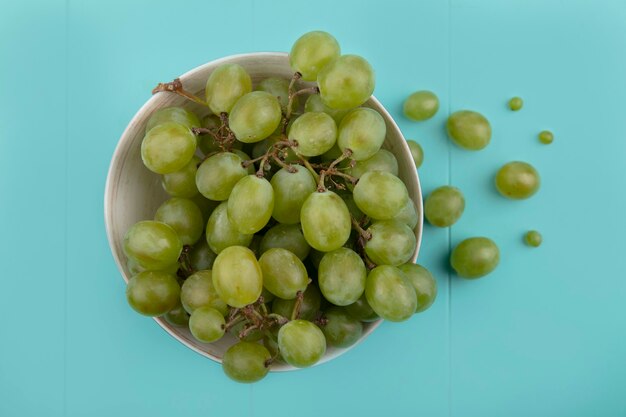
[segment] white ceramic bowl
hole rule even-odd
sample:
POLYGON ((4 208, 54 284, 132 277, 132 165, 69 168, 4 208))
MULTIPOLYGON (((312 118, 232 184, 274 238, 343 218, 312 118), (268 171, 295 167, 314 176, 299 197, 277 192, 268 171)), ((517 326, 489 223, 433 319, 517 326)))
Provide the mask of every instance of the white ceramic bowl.
MULTIPOLYGON (((156 109, 169 106, 183 106, 193 111, 201 118, 210 111, 173 93, 160 92, 150 98, 135 115, 123 133, 112 158, 105 189, 104 203, 105 223, 109 242, 113 255, 124 280, 128 282, 131 276, 126 268, 126 258, 123 252, 123 237, 127 230, 138 221, 152 218, 159 205, 168 198, 161 185, 160 176, 146 169, 141 161, 140 148, 147 121, 156 109)), ((202 97, 208 75, 219 65, 227 63, 237 63, 247 70, 255 84, 264 78, 272 76, 290 79, 292 74, 286 53, 275 53, 264 52, 230 56, 216 60, 191 70, 180 77, 185 89, 202 97)), ((399 167, 399 176, 404 182, 418 210, 419 221, 415 231, 417 247, 412 259, 417 259, 422 233, 422 197, 418 176, 408 147, 402 134, 390 115, 375 98, 371 97, 365 105, 378 111, 387 123, 387 136, 383 147, 396 155, 399 167)), ((196 341, 187 328, 174 327, 161 318, 155 318, 156 322, 171 335, 191 349, 219 363, 225 352, 235 339, 227 336, 212 345, 196 341)), ((319 363, 324 363, 346 352, 351 348, 343 349, 330 348, 319 363)), ((381 320, 365 324, 360 343, 380 324, 381 320)), ((271 368, 274 372, 298 369, 285 364, 277 363, 271 368)))

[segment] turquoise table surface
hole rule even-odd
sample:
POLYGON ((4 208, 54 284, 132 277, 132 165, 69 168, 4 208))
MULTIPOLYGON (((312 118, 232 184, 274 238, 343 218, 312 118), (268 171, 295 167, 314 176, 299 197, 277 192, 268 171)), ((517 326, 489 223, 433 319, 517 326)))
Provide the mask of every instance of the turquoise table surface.
POLYGON ((276 1, 187 1, 3 0, 0 9, 0 248, 3 267, 0 290, 0 417, 252 416, 357 416, 552 417, 626 417, 626 3, 622 0, 564 0, 276 1), (378 72, 375 94, 393 114, 406 136, 422 143, 427 157, 419 172, 425 194, 441 184, 452 184, 464 190, 468 204, 463 218, 449 230, 425 226, 420 262, 432 270, 439 282, 439 296, 433 308, 403 324, 384 323, 367 341, 335 361, 304 371, 271 375, 256 385, 241 385, 226 379, 219 365, 185 348, 150 320, 134 313, 126 304, 124 286, 107 245, 103 217, 103 191, 110 158, 124 128, 158 81, 168 81, 194 67, 224 55, 256 51, 287 51, 299 35, 312 29, 325 29, 339 38, 343 51, 364 55, 378 72), (466 237, 488 235, 500 245, 503 260, 497 271, 481 280, 465 282, 452 274, 446 262, 450 247, 466 237), (493 142, 483 152, 467 152, 453 146, 444 134, 444 123, 451 110, 476 109, 491 119, 493 142), (527 201, 509 201, 497 195, 492 179, 498 167, 511 159, 532 162, 543 176, 541 192, 527 201), (439 95, 442 107, 434 119, 421 123, 410 122, 401 115, 401 105, 408 92, 429 88, 439 95), (532 228, 542 231, 545 243, 537 250, 523 245, 523 232, 532 228), (544 128, 554 130, 555 140, 551 146, 540 145, 535 135, 544 128), (505 102, 517 94, 526 100, 522 112, 510 112, 505 102))

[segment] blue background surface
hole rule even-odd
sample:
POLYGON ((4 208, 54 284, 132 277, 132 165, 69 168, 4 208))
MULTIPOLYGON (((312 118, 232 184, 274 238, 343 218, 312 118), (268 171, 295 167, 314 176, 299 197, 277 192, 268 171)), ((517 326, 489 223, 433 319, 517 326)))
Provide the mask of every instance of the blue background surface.
POLYGON ((0 298, 0 416, 233 416, 408 415, 470 417, 565 416, 626 417, 626 257, 623 237, 626 230, 626 2, 618 0, 335 1, 151 1, 3 0, 0 15, 0 251, 2 263, 0 298), (155 85, 220 56, 253 51, 287 51, 298 36, 312 29, 324 29, 336 35, 344 52, 363 54, 377 70, 376 95, 395 116, 407 138, 418 139, 427 156, 419 173, 425 193, 442 184, 454 184, 464 190, 468 204, 463 218, 450 230, 426 226, 419 260, 437 276, 440 292, 435 306, 404 324, 384 323, 367 341, 333 362, 301 372, 274 374, 252 386, 230 382, 218 365, 194 353, 164 333, 155 323, 132 312, 125 301, 123 284, 109 250, 103 226, 103 188, 110 158, 123 129, 155 85), (446 260, 450 246, 474 234, 492 237, 501 247, 502 261, 497 271, 484 279, 466 283, 450 273, 446 260), (478 110, 490 118, 494 133, 491 145, 478 154, 458 149, 447 140, 442 127, 449 112, 465 108, 478 110), (517 159, 533 163, 542 175, 542 190, 531 200, 514 202, 500 198, 493 186, 493 176, 500 164, 517 159), (403 119, 400 107, 408 92, 429 88, 439 95, 442 107, 436 117, 422 124, 403 119), (523 233, 532 227, 544 233, 544 245, 532 250, 522 243, 523 233), (535 136, 542 129, 553 129, 556 141, 549 146, 540 145, 535 136), (523 111, 508 112, 505 102, 515 94, 525 98, 523 111))

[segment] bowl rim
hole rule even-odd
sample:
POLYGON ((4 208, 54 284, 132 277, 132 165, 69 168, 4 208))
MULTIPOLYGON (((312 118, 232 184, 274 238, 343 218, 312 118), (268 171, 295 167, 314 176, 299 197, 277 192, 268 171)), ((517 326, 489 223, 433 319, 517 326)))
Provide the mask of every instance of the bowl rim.
MULTIPOLYGON (((108 244, 123 281, 128 282, 122 261, 114 249, 112 202, 115 198, 113 183, 113 178, 118 171, 124 161, 122 154, 129 145, 130 131, 144 114, 162 94, 170 94, 166 92, 159 92, 154 94, 138 109, 121 134, 111 158, 104 188, 104 219, 108 244)), ((193 68, 178 77, 182 83, 197 74, 203 72, 209 67, 213 67, 241 59, 270 57, 275 58, 287 58, 289 54, 285 52, 251 52, 230 55, 215 59, 193 68)), ((151 317, 162 329, 179 342, 195 352, 216 362, 222 363, 222 358, 200 349, 175 332, 168 326, 162 317, 151 317)), ((365 329, 357 342, 345 349, 338 349, 330 355, 325 355, 313 366, 317 366, 332 360, 360 344, 377 328, 382 324, 383 318, 370 323, 369 327, 365 329)), ((421 197, 416 202, 418 213, 418 222, 419 232, 416 237, 416 248, 411 261, 415 262, 419 254, 423 233, 423 208, 421 184, 416 168, 415 175, 417 196, 421 197)), ((401 146, 406 154, 410 155, 410 151, 404 135, 394 119, 385 107, 375 96, 371 95, 369 99, 375 104, 382 115, 397 132, 403 140, 401 146)), ((287 372, 300 369, 289 365, 276 368, 270 368, 270 372, 287 372)))

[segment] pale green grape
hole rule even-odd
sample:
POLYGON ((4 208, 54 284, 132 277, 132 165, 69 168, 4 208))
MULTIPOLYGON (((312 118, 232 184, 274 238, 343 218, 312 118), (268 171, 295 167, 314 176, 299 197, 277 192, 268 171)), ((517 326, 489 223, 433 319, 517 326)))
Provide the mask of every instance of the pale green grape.
MULTIPOLYGON (((247 161, 251 159, 249 155, 242 151, 241 150, 233 149, 231 152, 235 154, 240 157, 243 161, 247 161)), ((248 174, 255 174, 256 170, 254 166, 254 164, 250 164, 246 169, 248 174)))
POLYGON ((233 246, 248 246, 252 242, 253 234, 241 234, 230 220, 227 213, 227 207, 228 203, 224 202, 215 209, 209 218, 206 228, 206 239, 209 247, 214 253, 218 254, 228 247, 233 246))
POLYGON ((407 225, 412 231, 416 227, 419 220, 416 207, 414 202, 409 198, 406 203, 401 210, 392 220, 400 222, 407 225))
POLYGON ((407 277, 415 290, 417 298, 417 307, 415 312, 417 313, 427 310, 433 303, 437 294, 437 282, 429 271, 424 267, 417 264, 407 263, 398 267, 407 277))
POLYGON ((174 122, 167 122, 156 126, 147 133, 144 137, 141 146, 141 155, 144 165, 153 172, 160 174, 166 174, 175 172, 180 170, 187 165, 194 155, 197 145, 195 136, 188 127, 174 122))
POLYGON ((205 237, 202 237, 197 243, 193 245, 188 255, 189 262, 192 269, 196 271, 205 270, 211 269, 214 261, 217 255, 211 250, 205 237))
POLYGON ((331 116, 335 122, 338 127, 339 125, 346 114, 351 111, 351 108, 345 109, 335 109, 327 106, 323 103, 321 98, 319 94, 311 94, 307 99, 305 103, 304 112, 322 112, 327 114, 331 116))
POLYGON ((420 168, 423 162, 424 156, 423 150, 420 144, 412 140, 407 140, 407 144, 409 147, 411 154, 412 157, 416 167, 418 169, 420 168))
POLYGON ((527 245, 534 247, 539 247, 541 244, 543 239, 541 233, 537 231, 533 230, 526 232, 525 239, 525 241, 527 245))
POLYGON ((204 230, 204 224, 202 214, 197 205, 188 199, 174 197, 164 202, 156 211, 154 220, 167 224, 175 230, 179 237, 183 245, 191 245, 198 241, 204 230))
POLYGON ((398 162, 394 155, 390 152, 384 149, 379 149, 374 155, 367 159, 361 161, 357 161, 354 167, 350 168, 348 172, 352 177, 360 178, 364 173, 372 171, 379 171, 388 172, 396 176, 398 175, 398 162))
POLYGON ((252 303, 258 299, 261 294, 263 286, 263 277, 261 268, 254 254, 250 249, 240 246, 231 246, 219 253, 213 265, 213 283, 218 295, 220 299, 224 300, 229 306, 240 308, 252 303))
POLYGON ((379 317, 366 300, 365 293, 354 303, 344 307, 346 312, 357 320, 365 322, 371 322, 379 319, 379 317))
POLYGON ((255 343, 240 341, 229 348, 224 355, 222 362, 223 369, 226 375, 235 381, 242 383, 251 383, 260 380, 266 376, 269 370, 267 363, 271 358, 269 351, 262 345, 255 343))
POLYGON ((367 273, 365 265, 359 255, 351 249, 345 248, 339 248, 339 249, 326 253, 319 263, 318 272, 318 281, 321 292, 328 301, 339 306, 345 306, 356 302, 363 293, 365 288, 365 282, 367 273))
POLYGON ((305 168, 299 165, 292 165, 296 172, 292 173, 282 167, 272 178, 270 182, 274 192, 274 204, 272 217, 282 224, 296 224, 300 222, 300 215, 302 206, 307 198, 315 191, 317 186, 315 180, 310 172, 305 168))
POLYGON ((450 115, 447 122, 447 130, 450 137, 456 144, 462 148, 469 150, 481 150, 489 144, 491 137, 491 127, 488 120, 484 116, 477 112, 464 110, 456 112, 450 115))
POLYGON ((214 114, 219 115, 224 112, 229 113, 239 98, 252 91, 252 82, 250 77, 244 68, 237 64, 222 64, 211 73, 207 81, 205 92, 206 101, 209 107, 214 114))
POLYGON ((304 291, 308 284, 309 279, 306 269, 298 257, 290 251, 280 248, 272 248, 262 254, 258 261, 262 271, 263 279, 263 285, 269 292, 282 299, 292 299, 296 297, 298 291, 304 291))
POLYGON ((268 137, 276 130, 280 123, 282 117, 281 108, 277 98, 271 94, 263 91, 255 91, 247 94, 240 98, 232 108, 229 119, 229 124, 230 128, 238 140, 244 143, 253 143, 258 142, 268 137))
POLYGON ((148 270, 160 270, 168 267, 177 262, 182 250, 182 243, 180 239, 173 228, 164 223, 153 221, 140 221, 131 227, 125 235, 123 249, 127 257, 132 258, 142 267, 148 270))
MULTIPOLYGON (((148 270, 140 265, 134 258, 128 256, 126 265, 128 270, 131 275, 135 275, 141 272, 148 270)), ((180 266, 179 262, 176 262, 163 268, 159 269, 159 271, 174 274, 176 274, 180 266)))
POLYGON ((324 334, 329 346, 344 348, 348 347, 354 344, 361 338, 363 328, 362 323, 348 314, 343 307, 333 307, 324 312, 324 316, 328 322, 320 328, 324 334))
POLYGON ((222 201, 227 200, 233 188, 237 182, 248 174, 247 170, 242 165, 242 160, 238 155, 228 152, 223 152, 212 156, 207 159, 198 167, 196 175, 196 184, 198 189, 203 196, 211 200, 218 201, 222 201))
MULTIPOLYGON (((297 318, 310 321, 315 319, 321 305, 321 294, 317 286, 312 283, 307 286, 307 287, 303 294, 303 298, 299 310, 297 318)), ((296 299, 287 300, 279 298, 275 298, 272 304, 272 312, 288 319, 290 319, 295 307, 296 299)))
POLYGON ((372 236, 370 240, 366 242, 365 249, 367 256, 375 263, 379 265, 387 265, 398 266, 407 262, 411 259, 416 247, 416 238, 414 233, 406 224, 392 220, 374 222, 367 230, 372 236))
POLYGON ((223 336, 225 332, 224 328, 225 324, 225 320, 223 315, 215 309, 210 307, 200 307, 193 311, 189 320, 189 328, 194 338, 201 342, 210 343, 217 341, 223 336))
POLYGON ((442 227, 449 227, 458 221, 464 212, 465 204, 465 200, 463 194, 458 188, 451 186, 441 186, 431 192, 425 201, 424 208, 424 214, 427 219, 433 226, 442 227))
POLYGON ((349 112, 342 120, 338 130, 337 144, 342 151, 348 149, 352 150, 351 158, 355 160, 360 161, 370 158, 379 151, 385 139, 386 131, 385 121, 377 111, 369 108, 358 108, 349 112))
POLYGON ((200 123, 196 115, 192 112, 181 107, 167 107, 156 110, 149 118, 146 127, 146 133, 156 126, 165 123, 172 122, 180 124, 189 128, 195 127, 199 127, 200 123))
POLYGON ((274 192, 270 182, 264 178, 260 178, 255 175, 248 175, 240 180, 233 189, 227 203, 227 212, 231 223, 241 234, 253 234, 261 230, 268 222, 271 217, 274 206, 274 192))
POLYGON ((168 194, 174 197, 190 198, 199 194, 195 179, 198 165, 200 162, 200 158, 194 155, 188 163, 184 167, 177 171, 167 174, 163 174, 161 183, 164 189, 168 194))
POLYGON ((382 220, 395 218, 405 205, 408 198, 408 192, 403 182, 391 173, 378 171, 372 171, 363 174, 354 188, 353 194, 355 202, 361 211, 373 219, 382 220))
POLYGON ((302 79, 306 81, 315 81, 320 70, 333 60, 339 57, 340 53, 340 46, 334 37, 327 32, 319 31, 312 31, 301 36, 294 44, 289 55, 290 65, 293 70, 302 74, 302 79))
POLYGON ((366 282, 366 286, 365 293, 367 301, 374 311, 382 318, 389 321, 398 322, 406 320, 413 315, 417 307, 417 300, 415 290, 407 277, 401 270, 393 266, 383 265, 375 268, 369 273, 366 282))
POLYGON ((228 311, 228 307, 224 301, 219 296, 213 284, 212 270, 202 270, 196 272, 188 277, 184 282, 181 288, 180 298, 183 308, 191 315, 197 308, 204 307, 210 307, 219 311, 222 315, 226 315, 228 311))
POLYGON ((309 254, 311 248, 305 239, 299 224, 279 224, 267 230, 260 243, 260 254, 264 253, 270 249, 275 248, 282 248, 288 250, 296 255, 302 262, 309 254))
POLYGON ((374 90, 375 82, 374 72, 371 66, 364 58, 354 55, 343 55, 327 64, 318 74, 317 81, 319 86, 322 102, 329 107, 337 109, 347 109, 359 106, 369 99, 374 90))
POLYGON ((144 271, 134 276, 129 280, 126 291, 127 300, 130 306, 136 311, 143 315, 155 317, 163 315, 172 309, 175 308, 179 301, 180 288, 176 280, 175 275, 169 273, 156 271, 144 271))
POLYGON ((495 181, 497 190, 504 196, 513 199, 527 199, 536 193, 540 187, 540 178, 539 174, 533 166, 524 162, 514 161, 506 164, 497 172, 495 181))
POLYGON ((301 223, 304 236, 311 247, 321 251, 327 252, 340 248, 349 239, 351 228, 350 214, 345 203, 338 195, 331 191, 325 191, 323 192, 313 192, 305 201, 301 210, 301 223))
POLYGON ((510 99, 508 103, 509 107, 512 111, 516 111, 520 110, 523 106, 523 102, 522 98, 518 97, 514 97, 510 99))
POLYGON ((406 117, 415 121, 421 121, 429 119, 435 115, 439 108, 439 101, 436 95, 430 91, 418 91, 412 94, 404 101, 403 111, 406 117))
MULTIPOLYGON (((270 77, 263 80, 257 86, 257 90, 266 92, 276 97, 280 105, 283 112, 286 112, 289 100, 289 79, 270 77)), ((299 104, 298 96, 295 96, 292 101, 292 108, 297 109, 299 104)))
POLYGON ((180 303, 178 303, 177 306, 172 309, 164 315, 165 320, 170 324, 175 326, 184 327, 188 326, 189 320, 189 316, 180 303))
POLYGON ((541 143, 546 144, 550 144, 553 142, 554 136, 552 132, 544 130, 539 133, 538 138, 541 143))
POLYGON ((305 320, 293 320, 281 327, 278 334, 278 342, 280 351, 283 358, 290 365, 301 368, 312 366, 320 360, 326 351, 326 340, 324 335, 320 329, 314 324, 305 320))
POLYGON ((475 237, 466 239, 459 243, 452 252, 450 259, 451 265, 460 277, 471 279, 478 278, 488 274, 494 270, 499 263, 500 255, 498 247, 491 239, 484 237, 475 237))
POLYGON ((298 154, 309 157, 321 155, 331 149, 335 143, 337 138, 337 128, 335 122, 328 114, 319 112, 311 112, 303 114, 296 119, 290 129, 288 136, 290 140, 295 140, 298 144, 295 149, 298 154))

